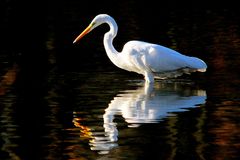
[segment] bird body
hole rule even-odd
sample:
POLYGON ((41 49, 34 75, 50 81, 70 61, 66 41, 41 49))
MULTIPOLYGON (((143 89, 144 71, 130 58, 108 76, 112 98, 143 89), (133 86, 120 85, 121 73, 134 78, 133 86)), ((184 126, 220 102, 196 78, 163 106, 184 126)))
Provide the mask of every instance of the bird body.
POLYGON ((73 43, 75 43, 81 39, 85 35, 98 26, 104 23, 106 23, 110 26, 110 30, 104 35, 104 46, 107 54, 111 61, 118 67, 122 69, 144 75, 146 82, 154 82, 154 78, 159 78, 164 79, 162 78, 176 77, 181 75, 184 73, 189 73, 197 71, 205 72, 207 67, 206 63, 200 59, 195 57, 190 57, 182 54, 172 49, 156 44, 140 41, 135 41, 137 40, 127 42, 124 46, 122 52, 116 51, 112 44, 113 40, 117 34, 118 27, 115 21, 111 16, 104 14, 100 14, 94 18, 88 27, 75 39, 73 43))

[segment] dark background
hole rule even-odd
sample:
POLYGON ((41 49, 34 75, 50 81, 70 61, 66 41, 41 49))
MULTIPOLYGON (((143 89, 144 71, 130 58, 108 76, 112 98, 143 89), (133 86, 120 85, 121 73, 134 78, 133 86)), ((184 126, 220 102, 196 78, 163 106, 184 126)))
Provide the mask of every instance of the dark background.
MULTIPOLYGON (((64 158, 62 149, 66 143, 57 141, 68 137, 60 128, 47 126, 50 118, 46 118, 51 110, 52 117, 57 119, 59 123, 64 126, 72 126, 70 113, 76 105, 73 101, 76 95, 71 89, 79 85, 84 86, 88 92, 92 91, 87 86, 98 86, 100 90, 106 91, 105 83, 114 83, 111 77, 99 85, 88 83, 93 71, 117 71, 128 78, 139 76, 134 74, 124 72, 113 65, 106 56, 102 42, 104 33, 108 30, 108 25, 103 25, 97 28, 83 39, 76 45, 71 44, 76 36, 83 31, 97 14, 106 13, 114 17, 119 27, 119 33, 114 41, 114 45, 119 52, 126 42, 133 39, 156 43, 175 49, 187 55, 196 56, 204 60, 209 65, 206 73, 193 75, 193 79, 207 91, 206 116, 203 127, 203 142, 207 142, 211 145, 204 148, 203 156, 212 158, 216 157, 239 158, 239 118, 235 115, 239 115, 239 88, 240 34, 240 12, 231 1, 213 1, 209 2, 199 1, 157 1, 153 0, 143 1, 130 0, 122 1, 112 0, 96 1, 65 0, 55 1, 37 0, 33 1, 27 0, 2 0, 0 7, 0 31, 1 35, 0 40, 0 73, 1 113, 7 113, 10 118, 9 124, 16 123, 16 133, 9 131, 17 137, 10 141, 17 146, 10 146, 10 151, 26 159, 44 159, 48 148, 57 149, 52 159, 58 157, 64 158), (58 76, 59 72, 64 73, 68 72, 87 73, 87 76, 79 81, 74 81, 74 76, 66 76, 60 80, 58 76), (58 95, 52 99, 60 99, 60 105, 55 108, 48 106, 46 98, 52 92, 58 95), (51 142, 56 142, 56 146, 50 146, 51 142), (48 140, 44 135, 52 135, 48 140), (11 102, 10 109, 5 106, 11 102), (47 133, 54 130, 53 135, 47 133), (6 107, 11 112, 5 112, 6 107), (11 78, 6 78, 9 73, 11 78), (55 141, 55 137, 60 138, 55 141)), ((106 100, 106 105, 118 91, 108 86, 107 90, 113 90, 110 96, 101 95, 90 97, 83 91, 79 91, 88 102, 97 98, 106 100)), ((190 150, 180 151, 178 158, 191 158, 197 154, 188 154, 190 150)), ((120 75, 115 75, 115 79, 123 89, 128 87, 122 82, 116 80, 120 75)), ((5 133, 5 128, 9 129, 15 128, 11 126, 1 126, 1 133, 5 133)), ((0 159, 7 159, 8 155, 5 151, 0 155, 0 159)), ((182 124, 187 124, 189 119, 184 119, 186 114, 182 114, 182 124)), ((151 151, 141 155, 148 157, 151 151)), ((144 151, 148 148, 144 146, 139 147, 144 151)), ((1 138, 1 145, 7 144, 1 138)), ((187 149, 191 149, 194 144, 190 144, 187 149)), ((178 126, 179 132, 185 129, 178 126)), ((191 117, 195 122, 194 115, 187 115, 191 117)), ((194 130, 195 126, 191 126, 189 130, 194 130)), ((188 132, 182 136, 193 134, 188 132)), ((6 124, 2 119, 0 124, 6 124)), ((159 129, 165 128, 161 125, 159 129)))
POLYGON ((175 29, 175 41, 184 41, 189 34, 193 37, 192 42, 198 37, 201 42, 209 40, 201 36, 201 32, 213 32, 208 30, 206 26, 208 22, 213 20, 219 15, 238 20, 238 10, 230 7, 235 5, 230 2, 220 2, 214 3, 214 1, 209 2, 199 1, 194 2, 184 1, 145 1, 141 2, 133 1, 114 1, 107 0, 94 2, 69 0, 71 1, 29 1, 3 0, 1 6, 2 18, 1 29, 1 54, 10 55, 22 59, 25 64, 32 63, 28 65, 41 68, 47 65, 49 58, 60 65, 64 65, 64 68, 72 65, 76 67, 87 61, 93 66, 96 62, 106 64, 106 66, 111 66, 107 57, 98 52, 104 52, 102 42, 104 32, 108 30, 108 26, 102 26, 83 40, 76 46, 71 45, 73 40, 90 22, 97 14, 106 13, 114 17, 119 25, 119 34, 113 43, 120 52, 123 45, 130 40, 136 39, 168 46, 173 46, 180 51, 186 54, 195 54, 201 58, 205 58, 197 53, 204 52, 204 48, 194 50, 195 46, 191 46, 191 42, 185 42, 192 50, 184 51, 182 44, 173 44, 172 38, 166 35, 170 27, 175 24, 170 24, 170 20, 174 18, 174 22, 182 25, 182 29, 175 29), (94 54, 81 53, 81 51, 88 51, 91 50, 94 54), (174 17, 179 14, 179 17, 174 17))

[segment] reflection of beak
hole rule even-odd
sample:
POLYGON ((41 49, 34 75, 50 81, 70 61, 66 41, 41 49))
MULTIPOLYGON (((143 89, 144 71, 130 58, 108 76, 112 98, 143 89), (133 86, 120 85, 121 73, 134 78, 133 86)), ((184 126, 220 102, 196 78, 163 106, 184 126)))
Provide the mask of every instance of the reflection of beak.
POLYGON ((72 42, 75 43, 77 42, 88 33, 91 31, 92 25, 91 23, 77 38, 72 42))
POLYGON ((73 122, 76 127, 80 128, 80 132, 83 134, 80 136, 88 138, 93 138, 91 129, 89 127, 85 126, 80 123, 81 119, 82 118, 75 118, 74 117, 73 122))

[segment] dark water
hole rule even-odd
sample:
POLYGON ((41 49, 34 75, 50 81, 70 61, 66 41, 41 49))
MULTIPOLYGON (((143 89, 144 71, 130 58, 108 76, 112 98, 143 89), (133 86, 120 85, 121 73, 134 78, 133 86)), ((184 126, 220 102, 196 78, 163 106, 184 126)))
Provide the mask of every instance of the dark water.
POLYGON ((1 25, 0 74, 0 160, 27 160, 46 159, 53 160, 66 159, 70 160, 77 159, 81 160, 90 159, 173 159, 239 159, 240 141, 240 96, 239 86, 240 42, 240 14, 237 10, 224 9, 214 10, 200 8, 201 4, 195 4, 193 8, 183 4, 169 2, 160 7, 153 2, 148 4, 135 1, 120 2, 110 1, 105 1, 93 6, 85 2, 70 1, 44 2, 46 1, 27 2, 5 1, 2 6, 3 17, 1 25), (112 15, 116 20, 119 26, 119 33, 113 43, 119 51, 127 40, 137 39, 157 43, 170 47, 188 55, 196 56, 204 60, 208 65, 207 73, 195 73, 191 75, 185 75, 180 78, 158 81, 151 85, 145 85, 141 75, 120 70, 111 63, 105 53, 102 42, 103 34, 108 30, 107 26, 101 26, 83 39, 79 45, 73 46, 72 41, 88 24, 97 13, 107 13, 112 15), (89 8, 88 12, 83 11, 82 7, 89 8), (28 2, 33 7, 28 7, 28 2))

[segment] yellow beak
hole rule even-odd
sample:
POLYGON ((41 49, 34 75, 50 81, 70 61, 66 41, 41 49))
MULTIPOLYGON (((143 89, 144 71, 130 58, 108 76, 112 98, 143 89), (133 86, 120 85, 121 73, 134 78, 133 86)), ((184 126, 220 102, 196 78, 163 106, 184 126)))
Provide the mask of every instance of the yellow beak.
POLYGON ((77 38, 73 41, 73 44, 77 42, 83 37, 91 31, 92 25, 91 23, 77 38))

